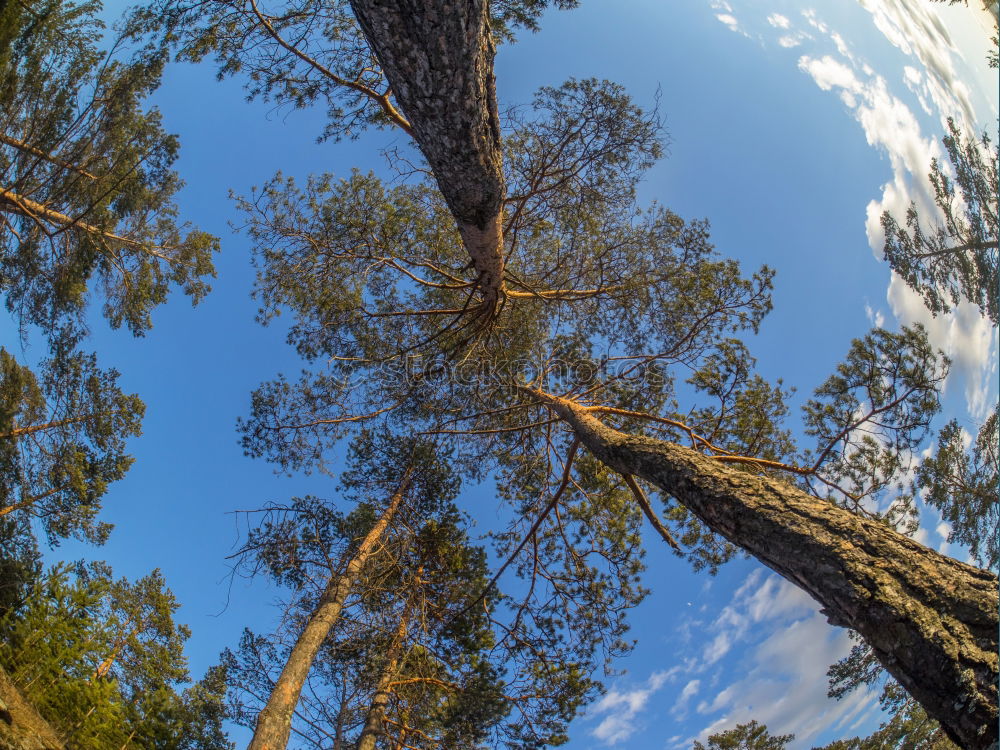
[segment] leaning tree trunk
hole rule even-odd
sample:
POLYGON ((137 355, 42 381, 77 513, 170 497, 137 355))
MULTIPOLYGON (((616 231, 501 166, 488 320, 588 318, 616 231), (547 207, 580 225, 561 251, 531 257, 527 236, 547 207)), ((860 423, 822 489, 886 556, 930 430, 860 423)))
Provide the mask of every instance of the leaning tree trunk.
POLYGON ((488 0, 351 0, 352 8, 392 88, 392 92, 409 121, 417 143, 427 160, 456 222, 477 274, 485 312, 494 314, 503 296, 502 203, 506 193, 502 168, 502 146, 493 71, 494 46, 489 28, 488 0))
POLYGON ((571 426, 579 439, 600 460, 617 471, 638 476, 669 493, 712 529, 809 593, 821 605, 830 623, 854 629, 869 643, 880 662, 941 725, 949 737, 961 747, 971 749, 997 748, 998 611, 997 576, 941 555, 878 522, 866 519, 779 481, 741 471, 688 448, 652 438, 628 435, 604 425, 584 408, 569 401, 533 392, 571 426))
POLYGON ((385 711, 391 696, 391 684, 397 675, 403 642, 406 636, 409 613, 407 605, 396 632, 372 700, 367 711, 365 724, 357 745, 357 750, 375 750, 377 738, 384 732, 385 711))
POLYGON ((375 545, 380 541, 399 507, 411 482, 413 467, 406 469, 400 484, 383 513, 364 539, 342 575, 332 576, 317 606, 295 644, 265 706, 259 714, 253 737, 247 750, 285 750, 289 739, 292 719, 304 682, 322 644, 339 618, 344 603, 360 571, 373 554, 375 545))

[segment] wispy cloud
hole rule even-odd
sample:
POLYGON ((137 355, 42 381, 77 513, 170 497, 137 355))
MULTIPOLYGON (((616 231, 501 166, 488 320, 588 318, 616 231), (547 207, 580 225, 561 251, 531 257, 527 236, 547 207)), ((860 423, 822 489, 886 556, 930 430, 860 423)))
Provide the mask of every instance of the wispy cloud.
POLYGON ((604 717, 597 726, 589 733, 604 744, 613 745, 626 740, 640 728, 640 723, 636 718, 645 709, 651 696, 665 684, 672 674, 667 671, 660 671, 651 675, 643 686, 628 690, 610 689, 587 713, 588 718, 604 717))
POLYGON ((954 58, 960 54, 946 26, 942 23, 938 9, 931 4, 917 0, 861 0, 860 5, 871 14, 874 24, 887 40, 905 54, 914 58, 926 72, 924 87, 926 92, 936 105, 942 119, 952 116, 968 127, 976 121, 969 88, 957 69, 954 58))
POLYGON ((738 20, 734 14, 732 5, 724 0, 711 0, 711 7, 716 11, 715 18, 725 25, 732 31, 741 34, 745 36, 749 36, 741 26, 738 20))
MULTIPOLYGON (((866 208, 866 235, 874 256, 881 262, 885 238, 880 219, 885 211, 902 218, 912 203, 927 222, 939 216, 927 176, 932 159, 947 162, 936 136, 925 136, 913 111, 891 91, 888 81, 851 55, 842 39, 812 12, 806 12, 807 23, 832 39, 842 56, 799 56, 799 68, 809 75, 820 89, 837 93, 861 127, 869 144, 887 156, 893 175, 882 187, 880 198, 870 200, 866 208)), ((862 3, 872 14, 875 25, 898 49, 915 58, 917 64, 904 66, 903 83, 916 97, 923 111, 936 112, 940 121, 954 115, 960 122, 969 122, 974 118, 966 84, 956 80, 951 39, 933 10, 901 0, 862 3)), ((923 323, 933 345, 953 359, 952 373, 964 383, 967 406, 973 415, 982 416, 990 405, 996 362, 995 331, 974 306, 962 304, 949 315, 935 317, 927 311, 920 296, 908 288, 897 276, 891 275, 885 298, 900 324, 923 323)))
POLYGON ((699 679, 693 679, 686 683, 673 707, 669 711, 676 719, 681 720, 686 717, 688 708, 690 701, 699 691, 702 681, 699 679))
POLYGON ((788 30, 792 24, 786 16, 776 13, 768 15, 767 19, 768 23, 776 28, 788 30))
MULTIPOLYGON (((827 683, 824 675, 829 665, 847 654, 852 644, 845 630, 831 628, 818 611, 818 606, 801 590, 777 576, 758 571, 750 577, 720 614, 720 620, 727 620, 723 630, 742 643, 746 654, 743 660, 744 677, 722 686, 698 702, 696 710, 707 722, 697 736, 688 738, 677 745, 690 745, 690 741, 754 719, 766 724, 773 732, 796 734, 795 747, 810 747, 809 740, 828 727, 847 725, 876 708, 874 693, 859 691, 838 702, 826 697, 827 683), (766 622, 767 628, 751 627, 766 622)), ((682 712, 692 697, 703 692, 701 682, 684 692, 675 709, 682 712)))

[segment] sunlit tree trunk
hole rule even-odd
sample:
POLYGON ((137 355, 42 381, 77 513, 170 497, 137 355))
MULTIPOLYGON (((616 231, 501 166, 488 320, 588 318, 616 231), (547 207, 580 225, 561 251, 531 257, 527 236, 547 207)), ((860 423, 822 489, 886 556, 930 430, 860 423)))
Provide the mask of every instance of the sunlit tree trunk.
POLYGON ((463 242, 479 275, 479 287, 488 313, 492 315, 502 298, 504 266, 501 213, 505 190, 502 166, 502 147, 493 69, 495 50, 489 25, 487 0, 456 3, 449 0, 391 0, 351 0, 351 5, 406 117, 460 230, 463 242))
POLYGON ((306 678, 320 648, 338 619, 346 599, 359 573, 370 558, 400 506, 412 479, 413 470, 411 466, 405 472, 399 486, 380 517, 364 539, 343 573, 338 576, 332 576, 317 606, 296 642, 263 710, 259 714, 254 734, 248 750, 285 750, 289 739, 293 714, 306 678))
POLYGON ((406 635, 408 616, 408 606, 401 618, 391 646, 386 663, 381 673, 375 693, 369 706, 364 727, 357 746, 357 750, 375 750, 377 738, 382 734, 386 707, 391 696, 391 684, 397 675, 403 642, 406 635))
POLYGON ((959 746, 970 749, 997 747, 998 611, 997 576, 939 554, 879 522, 867 519, 806 493, 789 484, 736 469, 690 449, 656 439, 628 435, 604 425, 579 404, 532 391, 573 428, 578 438, 597 458, 615 470, 644 479, 675 498, 712 529, 816 598, 831 624, 852 628, 862 635, 886 670, 901 683, 959 746))

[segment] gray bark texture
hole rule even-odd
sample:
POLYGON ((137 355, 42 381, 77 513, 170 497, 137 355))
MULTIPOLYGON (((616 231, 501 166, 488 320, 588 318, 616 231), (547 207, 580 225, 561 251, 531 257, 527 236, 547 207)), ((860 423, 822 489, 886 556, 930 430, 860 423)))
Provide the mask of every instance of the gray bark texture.
POLYGON ((502 145, 493 70, 495 48, 490 31, 487 0, 351 0, 352 8, 392 88, 392 92, 409 121, 416 141, 432 170, 443 195, 456 221, 466 248, 479 275, 479 286, 489 313, 493 314, 503 294, 502 204, 506 194, 502 166, 502 145))
POLYGON ((997 747, 998 613, 998 581, 995 575, 944 556, 878 522, 858 516, 785 483, 734 468, 687 448, 647 437, 631 436, 606 426, 577 404, 535 393, 572 427, 583 444, 600 460, 617 471, 642 478, 674 497, 712 529, 817 599, 831 624, 854 629, 870 644, 882 665, 942 726, 949 737, 962 748, 977 750, 997 747))
POLYGON ((399 486, 382 515, 366 536, 342 575, 331 577, 316 609, 312 612, 306 625, 296 642, 264 708, 260 712, 248 750, 285 750, 289 741, 292 719, 306 678, 323 643, 338 620, 344 604, 359 573, 370 558, 399 507, 411 481, 412 468, 406 471, 399 486))

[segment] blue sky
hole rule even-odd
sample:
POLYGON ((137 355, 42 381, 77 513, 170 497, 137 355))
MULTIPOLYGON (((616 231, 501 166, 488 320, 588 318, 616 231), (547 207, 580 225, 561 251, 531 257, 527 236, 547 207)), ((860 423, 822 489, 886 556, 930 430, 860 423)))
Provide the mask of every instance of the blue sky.
MULTIPOLYGON (((972 434, 996 396, 996 333, 970 308, 934 320, 881 261, 878 216, 885 207, 900 215, 911 199, 928 206, 926 174, 932 156, 939 156, 944 117, 954 116, 973 130, 997 128, 997 74, 985 69, 986 35, 974 10, 913 0, 797 3, 780 0, 681 3, 586 0, 578 10, 547 14, 541 32, 501 49, 496 63, 500 105, 528 102, 536 87, 592 76, 621 82, 640 104, 651 105, 657 92, 672 145, 641 188, 643 200, 658 200, 686 218, 708 217, 717 249, 753 268, 765 262, 777 269, 774 311, 751 346, 764 376, 798 386, 797 405, 831 372, 852 341, 877 321, 891 329, 915 320, 927 323, 933 341, 956 361, 945 393, 946 415, 958 417, 972 434)), ((188 648, 193 675, 199 676, 225 646, 235 646, 244 624, 265 631, 273 620, 275 592, 263 581, 229 581, 226 558, 239 538, 238 511, 303 493, 328 494, 334 482, 323 476, 277 477, 267 464, 241 456, 234 420, 248 411, 250 389, 279 372, 299 369, 280 329, 255 325, 249 243, 227 226, 234 213, 228 190, 245 193, 277 172, 303 177, 311 172, 386 169, 379 150, 406 142, 399 134, 372 133, 352 142, 317 144, 323 111, 272 111, 262 103, 246 104, 239 80, 217 83, 212 66, 174 65, 155 99, 168 129, 181 135, 182 216, 224 239, 215 290, 193 311, 179 296, 154 314, 154 329, 141 340, 94 322, 93 347, 148 404, 144 435, 131 445, 137 464, 106 498, 104 519, 117 524, 109 544, 97 549, 66 543, 49 558, 107 558, 119 575, 139 576, 159 566, 182 605, 178 617, 195 631, 188 648)), ((872 730, 879 723, 873 695, 861 693, 839 702, 826 699, 826 668, 851 648, 845 631, 829 627, 809 598, 753 561, 734 561, 713 578, 692 573, 651 538, 647 584, 655 592, 632 616, 637 649, 617 665, 622 673, 607 680, 608 693, 572 726, 571 750, 623 747, 638 750, 690 747, 693 739, 756 717, 776 732, 797 734, 796 749, 872 730)), ((465 492, 464 506, 485 522, 495 504, 487 486, 465 492)), ((964 559, 964 551, 946 547, 940 520, 928 515, 920 540, 964 559)))

